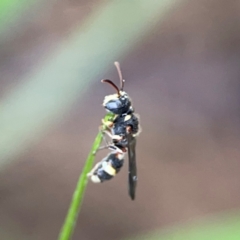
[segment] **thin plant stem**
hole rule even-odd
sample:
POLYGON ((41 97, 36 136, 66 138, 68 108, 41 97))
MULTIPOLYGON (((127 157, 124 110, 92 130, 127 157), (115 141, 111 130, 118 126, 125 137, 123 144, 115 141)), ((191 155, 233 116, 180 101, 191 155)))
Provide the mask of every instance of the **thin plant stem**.
MULTIPOLYGON (((99 131, 98 135, 96 137, 91 150, 88 156, 81 174, 80 176, 76 187, 69 207, 68 212, 63 225, 61 231, 59 235, 58 240, 70 240, 73 234, 74 230, 81 207, 83 201, 84 195, 88 180, 87 175, 91 170, 92 169, 95 157, 95 153, 100 146, 100 145, 102 141, 102 133, 99 131)), ((113 114, 109 113, 104 117, 105 121, 107 121, 112 120, 113 116, 113 114)))

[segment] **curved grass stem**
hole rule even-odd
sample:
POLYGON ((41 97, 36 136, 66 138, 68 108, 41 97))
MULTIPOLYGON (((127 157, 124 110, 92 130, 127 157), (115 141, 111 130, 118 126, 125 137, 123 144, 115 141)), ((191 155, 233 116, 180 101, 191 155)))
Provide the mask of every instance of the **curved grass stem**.
MULTIPOLYGON (((81 207, 83 201, 84 195, 88 180, 87 175, 91 170, 92 169, 95 157, 95 153, 100 146, 103 137, 101 132, 99 132, 95 139, 90 152, 85 163, 83 170, 80 176, 76 187, 74 192, 68 212, 61 230, 59 235, 58 240, 70 240, 73 234, 74 230, 81 207)), ((110 113, 106 115, 104 119, 107 121, 111 121, 114 115, 110 113)))

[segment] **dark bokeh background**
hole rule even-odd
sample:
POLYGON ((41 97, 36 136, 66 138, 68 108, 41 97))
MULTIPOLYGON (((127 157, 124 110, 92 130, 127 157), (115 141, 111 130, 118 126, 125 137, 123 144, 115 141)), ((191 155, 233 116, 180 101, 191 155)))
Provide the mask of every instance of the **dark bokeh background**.
MULTIPOLYGON (((100 239, 110 240, 117 239, 197 219, 211 213, 233 210, 240 207, 240 191, 239 105, 240 99, 239 95, 240 25, 240 1, 206 0, 190 1, 183 1, 165 17, 164 21, 159 21, 145 37, 138 40, 128 55, 120 60, 126 83, 126 89, 133 99, 136 111, 140 114, 143 131, 139 138, 137 147, 139 179, 136 202, 130 202, 127 193, 127 166, 114 180, 102 185, 89 184, 82 209, 73 239, 95 240, 100 239)), ((99 84, 99 79, 106 77, 118 81, 117 73, 112 64, 104 76, 99 76, 83 99, 79 99, 67 114, 36 144, 28 148, 15 162, 0 174, 0 226, 7 232, 14 232, 20 236, 38 240, 56 239, 64 219, 76 182, 97 131, 104 111, 100 106, 104 96, 111 93, 111 87, 99 84)), ((50 10, 46 7, 39 13, 36 9, 34 15, 21 26, 22 30, 9 40, 0 42, 1 95, 6 95, 18 83, 19 77, 37 69, 39 63, 56 49, 59 43, 69 36, 70 30, 79 25, 94 9, 96 1, 75 1, 59 0, 50 10)), ((104 156, 105 152, 98 155, 98 161, 104 156)))

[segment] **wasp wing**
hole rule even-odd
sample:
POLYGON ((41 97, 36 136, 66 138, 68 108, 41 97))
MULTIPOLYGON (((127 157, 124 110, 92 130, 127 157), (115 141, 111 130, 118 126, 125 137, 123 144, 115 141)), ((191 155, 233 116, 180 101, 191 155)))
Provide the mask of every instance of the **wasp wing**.
POLYGON ((136 199, 135 198, 135 194, 137 182, 137 175, 136 158, 136 150, 135 152, 136 146, 136 138, 132 136, 132 134, 128 133, 130 134, 127 134, 128 147, 128 151, 129 169, 129 181, 128 179, 129 185, 129 194, 132 200, 136 199))

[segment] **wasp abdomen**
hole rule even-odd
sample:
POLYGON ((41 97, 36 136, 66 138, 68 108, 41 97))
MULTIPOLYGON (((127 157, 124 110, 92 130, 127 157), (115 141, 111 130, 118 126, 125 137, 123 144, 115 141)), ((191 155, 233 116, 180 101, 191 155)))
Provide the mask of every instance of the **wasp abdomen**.
POLYGON ((123 165, 123 153, 110 153, 107 157, 103 159, 101 163, 97 166, 96 170, 91 174, 91 180, 96 183, 101 182, 112 179, 120 170, 123 165))

